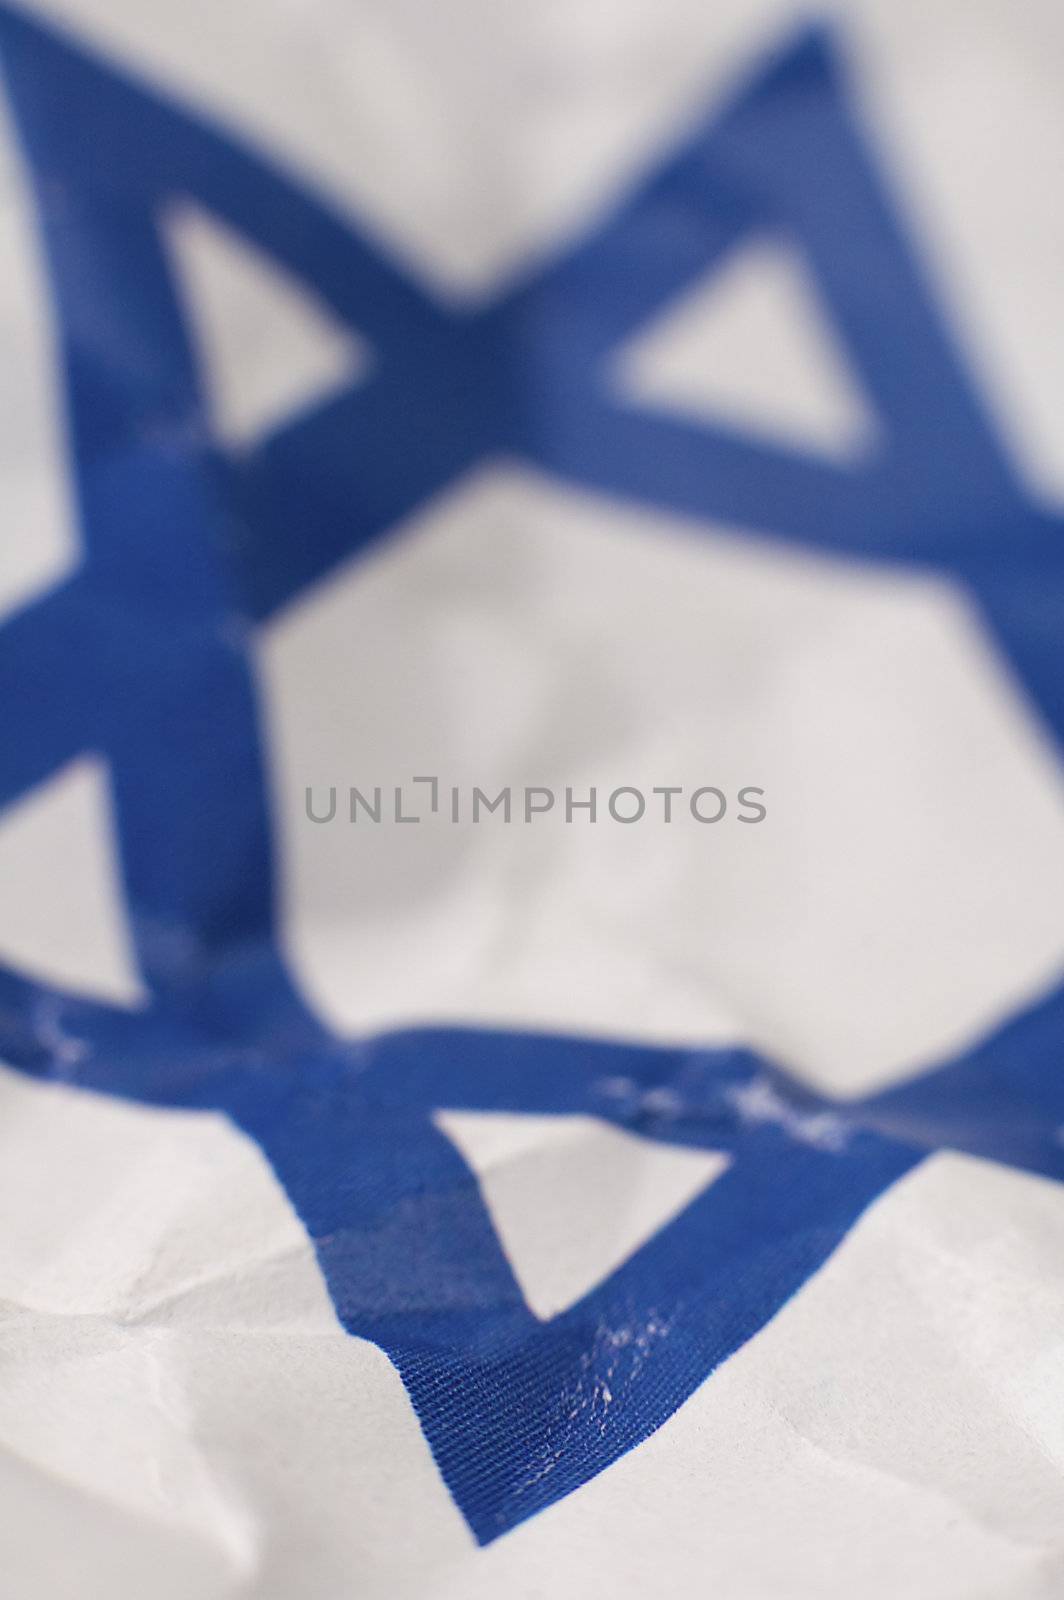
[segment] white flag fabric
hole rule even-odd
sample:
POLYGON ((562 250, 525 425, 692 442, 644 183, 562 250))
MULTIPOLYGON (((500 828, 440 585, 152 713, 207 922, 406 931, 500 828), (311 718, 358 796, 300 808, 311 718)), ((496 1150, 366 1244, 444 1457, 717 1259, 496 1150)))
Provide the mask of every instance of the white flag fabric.
POLYGON ((0 7, 0 686, 0 1529, 10 1592, 28 1600, 160 1600, 719 1596, 724 1600, 1050 1600, 1064 1585, 1064 777, 1064 211, 1054 199, 1064 156, 1064 13, 1046 2, 839 0, 811 19, 785 0, 491 1, 7 0, 0 7))

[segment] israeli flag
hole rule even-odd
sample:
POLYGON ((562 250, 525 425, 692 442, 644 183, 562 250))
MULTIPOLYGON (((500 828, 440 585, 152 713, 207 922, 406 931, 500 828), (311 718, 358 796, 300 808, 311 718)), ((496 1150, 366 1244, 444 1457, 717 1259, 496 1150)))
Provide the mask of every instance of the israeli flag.
POLYGON ((1064 12, 1048 0, 830 0, 812 17, 785 0, 27 0, 1 3, 0 50, 0 1565, 11 1600, 647 1600, 1050 1600, 1064 1590, 1064 271, 1064 12))

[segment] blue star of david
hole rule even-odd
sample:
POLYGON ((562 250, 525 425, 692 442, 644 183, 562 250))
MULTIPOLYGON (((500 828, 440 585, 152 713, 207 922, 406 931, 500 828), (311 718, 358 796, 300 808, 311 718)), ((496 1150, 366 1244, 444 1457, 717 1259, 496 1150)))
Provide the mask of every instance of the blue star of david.
POLYGON ((867 1205, 932 1150, 952 1147, 1064 1179, 1063 990, 955 1062, 867 1100, 836 1107, 745 1050, 674 1050, 457 1029, 395 1033, 355 1042, 332 1038, 301 1004, 278 953, 259 716, 248 647, 252 628, 486 456, 519 456, 570 484, 879 561, 920 563, 965 583, 1051 730, 1064 734, 1064 592, 1058 520, 1028 502, 914 266, 859 132, 827 34, 808 31, 772 58, 737 97, 560 256, 476 308, 444 306, 320 200, 207 123, 193 119, 10 8, 0 9, 0 38, 8 95, 32 175, 56 310, 84 555, 79 571, 0 628, 8 733, 0 753, 0 809, 86 749, 110 760, 130 925, 151 1005, 129 1014, 0 973, 0 1055, 26 1072, 151 1104, 220 1110, 257 1140, 308 1230, 342 1326, 381 1345, 399 1370, 442 1474, 477 1538, 485 1542, 574 1489, 651 1433, 824 1262, 867 1205), (611 353, 747 237, 782 234, 800 247, 880 420, 880 448, 845 467, 619 402, 603 381, 611 353), (659 1141, 730 1152, 729 1170, 596 1288, 548 1322, 529 1310, 466 1163, 431 1120, 438 1108, 591 1114, 659 1141), (166 205, 189 197, 264 249, 376 348, 374 376, 296 417, 239 458, 219 448, 207 423, 197 362, 159 229, 166 205))

